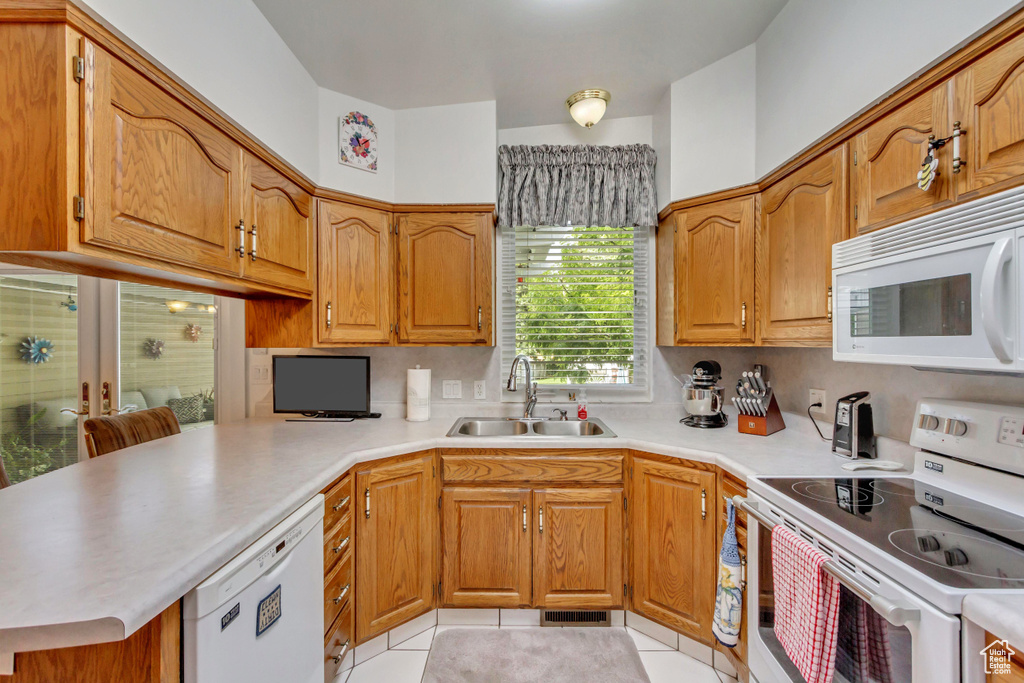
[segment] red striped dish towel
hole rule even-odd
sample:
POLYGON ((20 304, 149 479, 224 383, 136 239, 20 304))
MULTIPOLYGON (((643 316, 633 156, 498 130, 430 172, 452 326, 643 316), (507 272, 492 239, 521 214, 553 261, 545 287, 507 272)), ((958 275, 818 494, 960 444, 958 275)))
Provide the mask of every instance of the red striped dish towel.
POLYGON ((772 530, 772 561, 775 605, 774 632, 789 657, 808 683, 831 683, 834 674, 839 612, 840 583, 821 568, 828 559, 826 555, 780 523, 772 530))

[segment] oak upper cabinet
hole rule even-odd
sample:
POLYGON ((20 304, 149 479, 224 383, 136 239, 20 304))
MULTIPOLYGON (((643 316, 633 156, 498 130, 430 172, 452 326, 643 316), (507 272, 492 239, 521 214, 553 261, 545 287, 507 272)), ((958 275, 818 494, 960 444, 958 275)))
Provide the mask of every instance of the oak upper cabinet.
POLYGON ((399 341, 409 343, 465 343, 492 344, 493 220, 491 214, 469 213, 408 213, 397 215, 398 259, 398 313, 399 341))
POLYGON ((748 196, 718 202, 680 211, 675 214, 675 269, 676 343, 754 343, 754 300, 755 226, 757 221, 756 196, 748 196))
POLYGON ((323 343, 387 343, 391 340, 394 323, 394 293, 395 285, 390 212, 324 200, 319 200, 319 254, 318 315, 319 341, 323 343))
POLYGON ((710 644, 717 571, 716 560, 716 472, 635 454, 634 458, 630 517, 632 610, 663 623, 686 635, 710 644))
POLYGON ((315 203, 312 196, 263 161, 246 152, 243 154, 244 194, 244 230, 238 231, 236 248, 241 248, 242 277, 305 293, 312 293, 316 254, 315 229, 315 203))
POLYGON ((944 138, 951 134, 952 124, 953 81, 949 80, 920 95, 869 126, 849 142, 851 157, 850 185, 854 234, 862 233, 941 208, 954 200, 955 189, 952 179, 951 146, 939 149, 938 175, 926 192, 917 186, 917 174, 928 152, 929 137, 944 138))
MULTIPOLYGON (((975 196, 1019 184, 1024 176, 1024 58, 1024 33, 1016 37, 982 57, 955 76, 955 119, 960 121, 966 135, 961 140, 961 154, 964 158, 964 167, 956 176, 959 195, 975 196)), ((947 145, 948 155, 952 156, 952 150, 947 145)))
POLYGON ((847 227, 847 203, 845 181, 845 147, 840 148, 801 167, 763 192, 761 200, 762 211, 758 234, 758 335, 761 342, 767 344, 798 342, 828 344, 831 340, 831 279, 832 245, 844 239, 847 227))
POLYGON ((240 147, 222 132, 127 65, 90 42, 84 41, 86 83, 83 157, 85 210, 80 232, 83 243, 232 275, 240 273, 242 256, 236 252, 238 225, 242 218, 242 153, 240 147))
POLYGON ((534 516, 532 512, 532 497, 530 488, 491 488, 445 487, 442 492, 442 534, 443 542, 442 577, 442 604, 454 607, 495 607, 512 608, 529 605, 531 600, 531 565, 534 516))
POLYGON ((623 561, 623 490, 615 488, 538 489, 533 492, 537 521, 534 537, 533 603, 540 608, 585 608, 604 609, 620 607, 624 604, 623 561))
POLYGON ((437 517, 437 491, 432 453, 426 452, 407 459, 357 470, 355 491, 356 537, 356 632, 358 641, 362 642, 433 608, 435 583, 438 570, 436 559, 437 517))

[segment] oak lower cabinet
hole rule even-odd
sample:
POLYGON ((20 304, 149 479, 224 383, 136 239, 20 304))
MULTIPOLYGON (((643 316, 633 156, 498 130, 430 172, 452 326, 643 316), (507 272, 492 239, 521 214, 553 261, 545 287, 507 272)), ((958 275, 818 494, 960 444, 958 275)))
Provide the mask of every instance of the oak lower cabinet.
POLYGON ((480 606, 511 608, 530 605, 532 584, 532 544, 535 519, 530 488, 490 487, 446 487, 442 490, 442 535, 443 541, 442 580, 442 603, 454 607, 480 606))
POLYGON ((493 222, 491 214, 469 213, 397 213, 398 265, 398 341, 405 343, 439 343, 492 344, 493 222))
POLYGON ((764 191, 761 200, 761 220, 758 227, 757 294, 758 340, 764 344, 794 343, 830 345, 832 336, 832 303, 831 280, 832 244, 844 240, 847 229, 847 212, 845 146, 841 147, 801 167, 764 191))
POLYGON ((534 492, 534 506, 537 512, 537 525, 534 537, 533 603, 538 607, 552 609, 608 609, 622 606, 624 602, 623 561, 623 490, 619 488, 566 488, 562 489, 539 489, 534 492))
POLYGON ((1018 35, 968 66, 955 76, 955 97, 954 118, 960 122, 965 135, 961 140, 962 171, 956 175, 958 198, 968 199, 1019 184, 1024 178, 1024 102, 1024 35, 1018 35))
POLYGON ((716 476, 714 468, 703 468, 644 454, 634 454, 630 501, 631 589, 631 610, 662 623, 696 640, 709 644, 714 640, 711 631, 717 578, 716 549, 716 476))
POLYGON ((380 344, 390 342, 394 331, 395 281, 391 214, 381 210, 326 200, 319 200, 319 271, 317 324, 319 341, 325 343, 359 343, 380 344))
POLYGON ((951 146, 939 149, 938 175, 926 192, 917 186, 917 174, 928 152, 929 137, 944 138, 952 134, 953 80, 948 80, 915 98, 869 126, 850 141, 850 186, 853 233, 860 234, 942 208, 952 203, 955 197, 951 159, 951 146))
POLYGON ((671 294, 659 298, 658 343, 664 345, 709 344, 753 344, 755 340, 755 237, 758 215, 756 194, 675 211, 660 226, 657 240, 658 258, 658 292, 671 294))
POLYGON ((436 542, 438 534, 438 488, 436 484, 433 452, 423 452, 357 469, 355 474, 356 558, 356 632, 358 642, 362 642, 435 607, 436 578, 439 569, 436 557, 436 542))

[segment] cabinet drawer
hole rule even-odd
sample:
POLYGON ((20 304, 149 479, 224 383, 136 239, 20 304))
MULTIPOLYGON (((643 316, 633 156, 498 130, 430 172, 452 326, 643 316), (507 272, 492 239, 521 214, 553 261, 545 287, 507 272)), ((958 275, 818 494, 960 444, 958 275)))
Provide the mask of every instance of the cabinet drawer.
POLYGON ((337 565, 325 579, 324 598, 324 624, 332 624, 335 619, 350 603, 354 593, 352 586, 351 555, 348 555, 342 562, 337 565))
POLYGON ((352 506, 351 492, 352 488, 352 480, 351 475, 345 475, 325 491, 325 508, 324 527, 325 531, 330 530, 348 513, 352 506))
POLYGON ((325 683, 332 683, 347 656, 353 649, 352 604, 350 600, 335 621, 328 629, 325 639, 324 658, 324 667, 325 683))
POLYGON ((325 534, 324 547, 324 572, 325 576, 329 575, 332 568, 348 555, 353 545, 351 514, 346 514, 333 529, 328 530, 325 534))
POLYGON ((538 456, 520 455, 466 455, 448 454, 442 456, 443 475, 446 482, 469 482, 514 483, 541 481, 548 484, 576 482, 589 483, 620 483, 622 479, 622 454, 611 452, 607 454, 585 455, 544 455, 538 456))

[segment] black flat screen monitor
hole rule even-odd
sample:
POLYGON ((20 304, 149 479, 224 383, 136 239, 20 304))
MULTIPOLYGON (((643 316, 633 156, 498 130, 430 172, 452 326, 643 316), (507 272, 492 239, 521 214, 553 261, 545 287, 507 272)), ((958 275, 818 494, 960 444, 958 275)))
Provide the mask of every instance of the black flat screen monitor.
POLYGON ((351 356, 273 356, 273 397, 275 413, 298 413, 310 416, 345 417, 367 417, 370 413, 370 358, 351 356))

